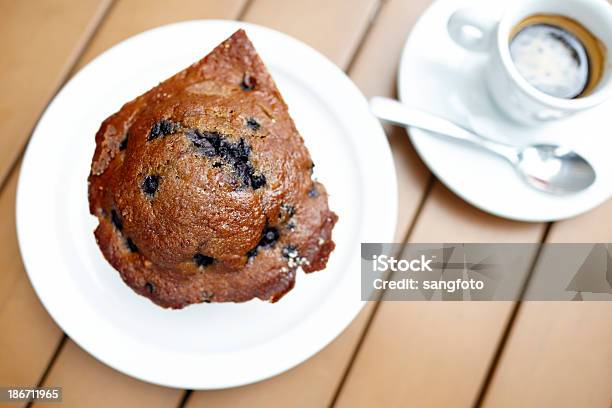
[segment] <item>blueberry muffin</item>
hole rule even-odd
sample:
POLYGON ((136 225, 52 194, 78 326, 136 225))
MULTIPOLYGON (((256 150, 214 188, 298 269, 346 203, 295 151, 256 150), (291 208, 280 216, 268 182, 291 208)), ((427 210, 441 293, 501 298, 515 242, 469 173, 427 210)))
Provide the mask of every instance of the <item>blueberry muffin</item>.
POLYGON ((128 103, 104 121, 96 135, 96 146, 89 178, 89 211, 99 219, 94 235, 103 255, 133 290, 163 307, 178 308, 201 302, 241 302, 256 298, 275 302, 293 288, 298 267, 309 273, 323 269, 334 246, 331 235, 338 216, 328 208, 328 198, 324 185, 312 179, 313 162, 276 86, 243 30, 239 30, 201 60, 128 103))

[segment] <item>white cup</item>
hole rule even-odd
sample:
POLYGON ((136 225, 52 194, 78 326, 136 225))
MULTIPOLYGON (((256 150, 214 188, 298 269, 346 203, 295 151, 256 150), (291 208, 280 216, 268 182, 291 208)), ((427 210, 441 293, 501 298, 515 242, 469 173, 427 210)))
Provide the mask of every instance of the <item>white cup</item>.
POLYGON ((504 13, 496 18, 480 9, 468 8, 458 10, 450 18, 447 26, 450 37, 459 45, 470 51, 489 54, 485 69, 487 86, 492 98, 501 109, 512 118, 524 124, 534 125, 563 118, 575 113, 589 109, 605 101, 612 93, 612 67, 609 55, 605 57, 603 74, 595 88, 587 95, 573 99, 558 98, 547 94, 535 88, 521 75, 511 59, 509 43, 512 30, 520 22, 526 18, 537 14, 548 14, 561 15, 577 21, 598 38, 607 50, 612 50, 612 6, 605 0, 523 0, 512 2, 504 13))

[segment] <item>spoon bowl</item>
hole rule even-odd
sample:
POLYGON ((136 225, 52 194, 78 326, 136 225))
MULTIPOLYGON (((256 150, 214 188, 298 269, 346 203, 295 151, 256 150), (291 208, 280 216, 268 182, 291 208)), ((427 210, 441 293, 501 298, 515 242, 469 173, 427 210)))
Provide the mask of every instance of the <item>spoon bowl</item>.
POLYGON ((594 169, 583 157, 572 151, 557 145, 545 144, 536 144, 524 147, 519 151, 516 166, 517 170, 528 184, 535 188, 554 194, 568 194, 577 193, 584 190, 594 183, 596 176, 594 169))

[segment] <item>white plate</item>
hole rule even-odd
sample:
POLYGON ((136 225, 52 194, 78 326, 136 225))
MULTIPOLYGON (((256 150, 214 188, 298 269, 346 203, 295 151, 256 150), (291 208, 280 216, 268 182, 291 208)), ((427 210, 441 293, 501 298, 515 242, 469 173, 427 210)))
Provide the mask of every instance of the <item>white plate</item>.
POLYGON ((589 210, 607 200, 612 194, 612 135, 609 131, 609 120, 612 109, 612 101, 587 112, 568 119, 537 128, 524 127, 509 120, 494 106, 485 87, 483 73, 487 57, 464 50, 453 42, 447 34, 446 26, 449 16, 458 8, 472 6, 498 14, 511 1, 441 0, 432 5, 423 15, 412 31, 405 45, 399 70, 398 89, 400 99, 406 104, 426 110, 460 123, 491 139, 518 145, 534 142, 555 142, 572 147, 590 161, 597 171, 597 180, 591 188, 579 194, 561 198, 536 191, 525 184, 506 161, 483 151, 442 139, 428 132, 411 129, 411 139, 419 155, 434 174, 455 193, 471 204, 483 210, 502 217, 525 221, 550 221, 574 216, 589 210))
POLYGON ((393 240, 397 203, 396 180, 391 154, 381 126, 369 112, 366 100, 345 74, 323 56, 302 43, 276 31, 250 24, 226 21, 193 21, 165 26, 137 35, 105 52, 76 75, 49 105, 34 133, 23 162, 17 198, 17 226, 22 255, 34 289, 53 318, 72 339, 98 359, 124 373, 155 384, 194 389, 212 389, 236 386, 262 380, 295 366, 323 348, 347 326, 363 306, 360 296, 360 242, 384 242, 393 240), (178 311, 161 309, 129 289, 102 256, 93 237, 96 219, 88 213, 86 182, 95 145, 94 136, 102 120, 136 96, 199 59, 240 27, 245 28, 276 81, 316 163, 317 176, 330 192, 330 206, 341 217, 333 233, 337 245, 326 270, 306 276, 298 274, 296 287, 275 305, 257 300, 242 304, 200 304, 178 311))

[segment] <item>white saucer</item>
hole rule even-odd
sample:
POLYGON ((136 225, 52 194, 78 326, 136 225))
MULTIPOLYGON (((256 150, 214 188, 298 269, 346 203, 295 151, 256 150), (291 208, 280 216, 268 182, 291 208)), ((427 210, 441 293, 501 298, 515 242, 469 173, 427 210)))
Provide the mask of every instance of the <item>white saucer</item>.
POLYGON ((492 139, 517 145, 535 142, 554 142, 571 147, 588 159, 596 169, 598 179, 587 191, 571 196, 559 197, 536 191, 525 184, 506 161, 483 151, 442 139, 428 132, 411 129, 410 137, 419 155, 432 172, 449 188, 469 203, 483 210, 502 217, 525 221, 550 221, 571 217, 587 211, 602 203, 612 195, 612 134, 610 130, 611 101, 588 112, 538 128, 524 127, 506 118, 494 105, 487 92, 482 71, 487 58, 482 55, 469 52, 454 43, 447 34, 446 26, 449 16, 458 8, 476 5, 482 9, 490 9, 500 13, 507 1, 440 0, 433 4, 422 16, 412 31, 405 45, 399 70, 398 89, 400 100, 411 106, 417 107, 450 119, 492 139))
POLYGON ((208 389, 231 387, 258 381, 285 371, 312 356, 342 332, 365 304, 360 299, 360 242, 387 242, 393 240, 397 201, 396 178, 391 153, 381 126, 369 112, 367 101, 347 76, 325 57, 304 44, 279 32, 250 24, 226 21, 193 21, 165 26, 137 35, 108 50, 79 72, 52 101, 38 124, 24 158, 17 196, 17 222, 19 241, 26 269, 36 292, 53 318, 74 341, 101 361, 129 375, 154 383, 181 388, 208 389), (87 178, 95 145, 94 136, 104 118, 138 95, 207 54, 215 46, 239 28, 245 28, 276 81, 316 164, 316 175, 330 192, 330 206, 340 217, 332 235, 337 245, 326 270, 305 276, 298 273, 296 287, 275 305, 257 300, 242 304, 200 304, 176 311, 163 309, 130 290, 102 256, 92 234, 98 221, 88 213, 87 178))

